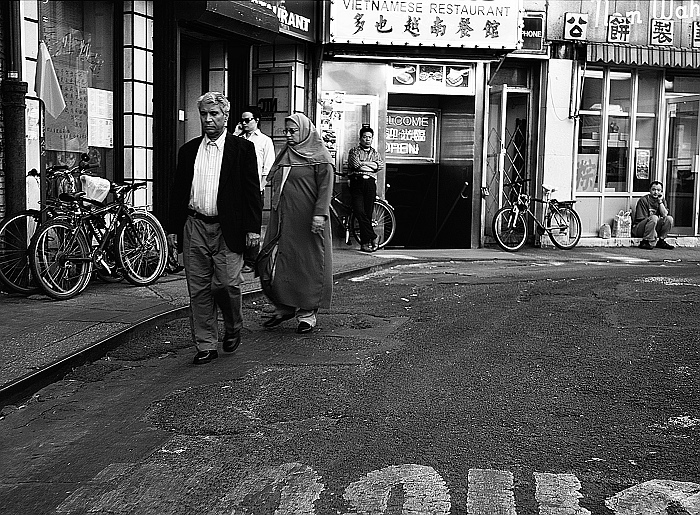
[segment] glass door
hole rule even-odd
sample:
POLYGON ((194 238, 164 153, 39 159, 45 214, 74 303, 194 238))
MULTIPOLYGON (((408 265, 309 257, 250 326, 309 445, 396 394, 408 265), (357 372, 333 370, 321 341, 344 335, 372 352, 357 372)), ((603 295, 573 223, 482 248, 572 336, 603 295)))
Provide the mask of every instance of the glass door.
POLYGON ((699 161, 700 145, 698 141, 700 134, 698 130, 698 119, 700 112, 700 96, 691 96, 682 98, 668 99, 666 108, 667 128, 667 150, 664 191, 669 207, 669 214, 674 217, 674 227, 673 232, 684 235, 697 235, 698 205, 698 190, 700 183, 697 179, 699 161))

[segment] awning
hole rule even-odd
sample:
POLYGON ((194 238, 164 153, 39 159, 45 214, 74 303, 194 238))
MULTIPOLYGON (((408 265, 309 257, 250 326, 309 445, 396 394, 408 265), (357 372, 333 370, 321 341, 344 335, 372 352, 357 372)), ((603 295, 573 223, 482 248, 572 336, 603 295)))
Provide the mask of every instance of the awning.
POLYGON ((652 46, 628 45, 605 43, 589 43, 587 45, 587 61, 640 66, 676 67, 683 68, 700 68, 700 50, 688 48, 652 46))
POLYGON ((271 43, 279 32, 279 21, 277 15, 270 10, 245 1, 174 1, 177 19, 191 22, 218 29, 225 32, 243 36, 255 40, 271 43))

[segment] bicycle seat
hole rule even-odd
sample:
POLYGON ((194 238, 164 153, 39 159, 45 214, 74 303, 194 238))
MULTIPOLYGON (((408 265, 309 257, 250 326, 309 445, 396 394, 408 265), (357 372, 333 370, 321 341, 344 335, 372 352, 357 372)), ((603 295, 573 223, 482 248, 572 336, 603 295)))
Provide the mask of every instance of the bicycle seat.
POLYGON ((555 192, 558 188, 557 187, 544 184, 542 184, 542 188, 545 193, 547 194, 555 192))

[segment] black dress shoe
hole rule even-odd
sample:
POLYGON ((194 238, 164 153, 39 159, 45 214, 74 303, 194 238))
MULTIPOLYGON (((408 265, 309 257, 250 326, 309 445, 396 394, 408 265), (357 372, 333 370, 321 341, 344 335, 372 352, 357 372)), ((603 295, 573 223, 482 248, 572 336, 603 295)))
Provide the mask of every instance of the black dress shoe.
POLYGON ((313 328, 313 326, 312 326, 306 322, 301 321, 299 324, 296 331, 299 334, 304 334, 312 332, 313 328))
POLYGON ((287 320, 289 320, 295 316, 294 313, 279 315, 276 314, 262 323, 263 327, 270 328, 275 327, 280 324, 287 320))
POLYGON ((199 351, 195 356, 193 362, 195 364, 203 364, 208 363, 214 359, 218 358, 218 352, 215 350, 209 350, 207 351, 199 351))
POLYGON ((223 341, 222 347, 225 352, 232 352, 236 350, 241 343, 241 339, 240 330, 231 335, 225 335, 223 341))

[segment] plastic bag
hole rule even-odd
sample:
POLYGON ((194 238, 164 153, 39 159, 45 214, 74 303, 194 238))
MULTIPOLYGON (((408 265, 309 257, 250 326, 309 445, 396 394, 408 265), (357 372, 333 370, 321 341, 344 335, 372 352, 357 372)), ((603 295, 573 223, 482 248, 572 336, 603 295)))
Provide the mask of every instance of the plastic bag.
POLYGON ((85 192, 85 197, 102 203, 110 191, 111 184, 109 180, 103 178, 86 175, 81 175, 80 178, 83 192, 85 192))
POLYGON ((611 228, 609 224, 605 223, 600 228, 599 233, 599 237, 602 238, 606 239, 611 238, 611 228))
POLYGON ((631 216, 631 211, 620 210, 618 214, 617 213, 613 219, 612 228, 612 237, 617 238, 631 238, 631 227, 632 223, 631 216))

